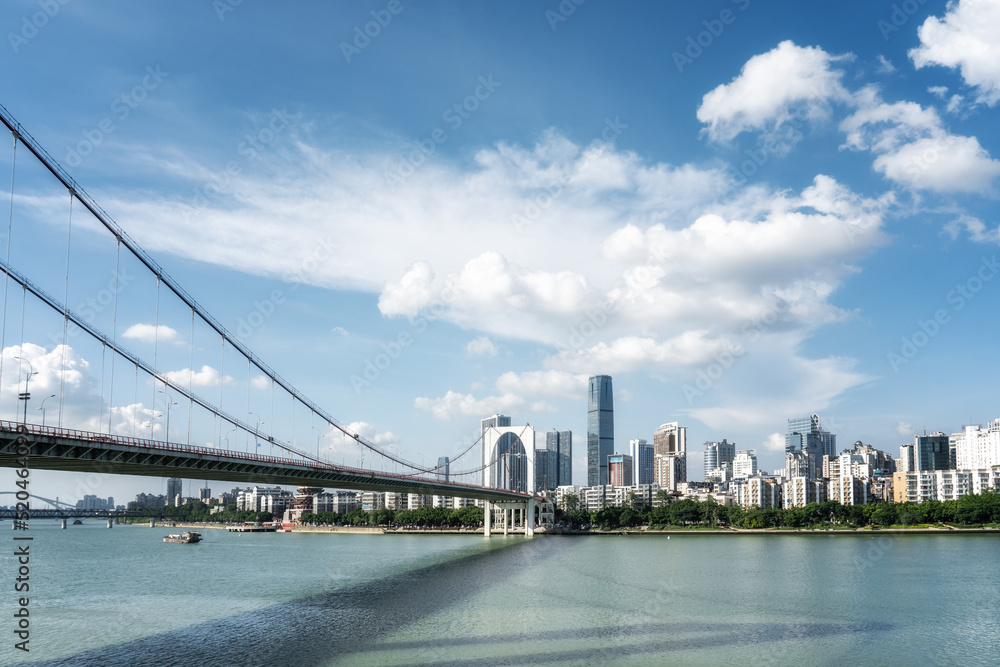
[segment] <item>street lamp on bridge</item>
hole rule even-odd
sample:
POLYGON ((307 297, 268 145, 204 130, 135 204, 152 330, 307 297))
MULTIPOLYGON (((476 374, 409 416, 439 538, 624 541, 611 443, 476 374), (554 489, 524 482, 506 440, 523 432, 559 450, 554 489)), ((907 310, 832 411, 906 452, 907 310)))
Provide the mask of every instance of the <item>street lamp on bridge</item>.
POLYGON ((170 414, 171 407, 178 404, 172 401, 172 398, 166 390, 158 390, 158 393, 163 393, 165 396, 167 401, 166 406, 165 433, 165 441, 170 442, 169 428, 170 414))
POLYGON ((42 413, 42 426, 44 429, 45 423, 45 402, 51 398, 53 398, 57 395, 53 394, 43 399, 40 407, 36 408, 36 410, 40 410, 42 413))
POLYGON ((29 385, 30 377, 38 373, 33 370, 33 366, 30 361, 19 356, 15 356, 16 359, 23 361, 29 365, 29 371, 26 375, 25 380, 25 391, 20 393, 19 394, 19 400, 24 401, 24 411, 23 424, 26 425, 26 421, 28 402, 30 398, 29 385))

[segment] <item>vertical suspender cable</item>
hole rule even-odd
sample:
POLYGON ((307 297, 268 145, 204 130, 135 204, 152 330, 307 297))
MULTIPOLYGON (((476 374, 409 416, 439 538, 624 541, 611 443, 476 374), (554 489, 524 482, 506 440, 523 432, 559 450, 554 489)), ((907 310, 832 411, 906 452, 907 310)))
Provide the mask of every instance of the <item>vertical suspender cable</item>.
MULTIPOLYGON (((12 134, 13 138, 12 165, 10 199, 6 245, 6 265, 10 267, 10 252, 12 233, 12 219, 14 192, 14 183, 16 160, 16 151, 18 138, 16 134, 12 134)), ((0 378, 2 378, 3 366, 3 357, 2 352, 5 347, 6 317, 7 305, 7 295, 10 276, 5 271, 4 286, 3 309, 3 320, 0 326, 0 378)), ((2 392, 2 382, 0 382, 0 392, 2 392)))
POLYGON ((67 228, 67 241, 66 264, 63 306, 63 327, 60 384, 59 411, 58 425, 61 429, 64 424, 65 382, 68 347, 68 295, 71 251, 72 216, 74 195, 72 191, 69 191, 69 216, 67 228))
POLYGON ((111 359, 111 374, 108 409, 109 413, 108 430, 109 436, 112 432, 112 424, 114 404, 114 397, 113 393, 114 389, 116 349, 117 308, 119 288, 120 260, 120 252, 121 244, 120 240, 116 240, 115 288, 113 298, 113 316, 112 339, 113 351, 111 359))
MULTIPOLYGON (((152 392, 150 428, 150 437, 152 440, 154 433, 155 412, 156 398, 156 378, 155 374, 158 370, 157 356, 158 352, 159 312, 160 273, 156 274, 157 279, 155 301, 154 340, 154 357, 152 367, 154 374, 151 378, 152 392)), ((166 408, 169 409, 169 404, 166 408)), ((165 394, 165 401, 167 400, 165 394)))
POLYGON ((195 313, 192 307, 191 312, 192 317, 191 326, 190 353, 189 366, 190 370, 188 387, 189 399, 188 427, 187 436, 187 444, 191 445, 191 438, 194 404, 193 398, 190 396, 193 388, 194 362, 194 343, 195 321, 195 313))
MULTIPOLYGON (((223 409, 224 387, 224 366, 225 344, 225 338, 221 336, 221 346, 220 369, 219 381, 220 387, 220 397, 218 407, 220 413, 223 409)), ((225 423, 220 416, 216 414, 219 423, 220 443, 223 436, 222 432, 225 427, 225 423)))

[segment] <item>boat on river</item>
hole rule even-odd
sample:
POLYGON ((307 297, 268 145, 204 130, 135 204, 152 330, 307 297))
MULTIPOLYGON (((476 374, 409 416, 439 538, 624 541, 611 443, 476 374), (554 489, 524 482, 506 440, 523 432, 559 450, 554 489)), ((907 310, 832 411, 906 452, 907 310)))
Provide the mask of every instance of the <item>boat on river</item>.
POLYGON ((197 543, 201 541, 201 533, 190 531, 186 531, 180 534, 172 534, 164 537, 163 542, 182 543, 197 543))

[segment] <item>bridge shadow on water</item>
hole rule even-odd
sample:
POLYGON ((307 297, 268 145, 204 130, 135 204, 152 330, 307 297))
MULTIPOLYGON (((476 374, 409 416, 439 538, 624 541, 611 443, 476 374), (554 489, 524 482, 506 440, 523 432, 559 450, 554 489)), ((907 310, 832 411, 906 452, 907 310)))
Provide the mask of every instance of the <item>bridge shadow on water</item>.
POLYGON ((409 666, 440 665, 455 667, 573 663, 594 664, 628 657, 657 659, 677 652, 740 645, 757 645, 766 653, 784 642, 842 635, 863 637, 892 629, 888 623, 842 624, 820 623, 649 623, 471 637, 437 637, 413 641, 392 641, 387 639, 406 627, 507 582, 522 572, 526 563, 536 564, 570 548, 571 541, 543 538, 516 542, 511 545, 300 600, 285 603, 53 661, 30 663, 49 667, 74 665, 99 666, 175 665, 226 666, 242 665, 316 667, 343 660, 366 665, 380 664, 372 653, 390 652, 396 656, 410 654, 409 666), (467 658, 426 661, 440 651, 461 655, 462 647, 470 647, 467 658), (479 658, 473 655, 491 652, 489 647, 506 647, 508 655, 479 658), (558 648, 588 639, 594 642, 593 648, 558 648), (528 642, 523 649, 508 650, 528 642), (552 650, 543 648, 551 641, 552 650))

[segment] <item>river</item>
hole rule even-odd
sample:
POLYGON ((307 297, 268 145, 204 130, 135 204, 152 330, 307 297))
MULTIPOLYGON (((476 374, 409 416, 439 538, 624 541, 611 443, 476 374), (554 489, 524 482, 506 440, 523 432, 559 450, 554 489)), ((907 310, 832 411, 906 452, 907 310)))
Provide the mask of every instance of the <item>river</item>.
POLYGON ((993 665, 1000 662, 1000 535, 742 535, 507 537, 467 535, 236 534, 206 529, 202 544, 163 544, 162 536, 179 529, 120 526, 108 530, 101 521, 60 531, 57 524, 32 520, 30 534, 30 653, 15 650, 17 595, 13 591, 16 566, 12 546, 2 550, 2 601, 0 663, 7 665, 437 665, 485 667, 495 665, 675 665, 769 664, 806 665, 993 665))

